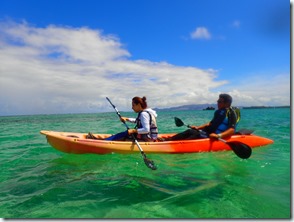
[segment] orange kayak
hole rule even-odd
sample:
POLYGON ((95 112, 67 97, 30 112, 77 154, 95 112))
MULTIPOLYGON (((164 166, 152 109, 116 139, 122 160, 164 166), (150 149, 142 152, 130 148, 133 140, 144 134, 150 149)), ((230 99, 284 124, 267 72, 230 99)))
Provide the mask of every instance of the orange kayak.
MULTIPOLYGON (((62 132, 48 131, 43 130, 39 132, 46 136, 48 143, 57 150, 67 153, 81 154, 90 153, 100 154, 115 153, 130 153, 141 152, 133 141, 108 141, 102 139, 111 136, 111 134, 92 134, 96 137, 101 139, 86 139, 87 133, 62 132)), ((159 153, 163 154, 182 153, 209 152, 231 150, 230 146, 221 141, 206 138, 204 139, 173 141, 145 142, 139 142, 140 145, 145 153, 159 153)), ((252 148, 268 145, 273 143, 273 140, 252 134, 248 135, 234 135, 225 141, 227 142, 236 141, 246 144, 252 148)), ((159 138, 167 138, 175 134, 159 134, 159 138)))

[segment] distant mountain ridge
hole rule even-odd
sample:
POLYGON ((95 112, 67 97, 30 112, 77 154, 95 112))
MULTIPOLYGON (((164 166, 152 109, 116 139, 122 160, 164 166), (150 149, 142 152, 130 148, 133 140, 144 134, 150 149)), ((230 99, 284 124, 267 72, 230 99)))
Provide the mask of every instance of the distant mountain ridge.
POLYGON ((176 107, 164 108, 154 108, 154 110, 161 111, 178 111, 195 110, 202 110, 207 108, 208 107, 212 107, 217 108, 217 105, 213 104, 195 104, 191 105, 185 105, 176 107))
MULTIPOLYGON (((197 110, 204 110, 208 107, 212 107, 216 109, 217 109, 217 105, 215 104, 194 104, 190 105, 186 105, 174 107, 164 108, 154 108, 154 110, 161 111, 180 111, 197 110)), ((255 109, 272 108, 290 108, 290 106, 286 105, 284 106, 246 106, 248 107, 242 106, 238 106, 239 109, 255 109)))

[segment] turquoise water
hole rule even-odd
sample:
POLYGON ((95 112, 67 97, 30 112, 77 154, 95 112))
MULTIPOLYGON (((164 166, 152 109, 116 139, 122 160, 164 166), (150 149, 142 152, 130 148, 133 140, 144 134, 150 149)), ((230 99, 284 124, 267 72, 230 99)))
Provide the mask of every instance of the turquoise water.
MULTIPOLYGON (((290 218, 291 214, 290 127, 290 109, 286 108, 278 109, 258 109, 242 110, 242 118, 239 124, 239 128, 253 129, 255 134, 273 139, 274 144, 254 149, 251 157, 246 160, 238 158, 234 153, 229 151, 225 152, 165 155, 161 154, 147 154, 147 157, 155 162, 158 168, 155 172, 146 167, 139 153, 130 155, 114 154, 101 155, 89 154, 80 155, 63 153, 56 150, 48 144, 45 137, 38 132, 42 130, 47 130, 77 132, 113 133, 125 130, 124 126, 118 119, 115 113, 48 115, 20 116, 0 117, 1 130, 0 135, 1 155, 0 188, 0 218, 7 218, 290 218)), ((201 124, 212 119, 213 111, 184 111, 180 112, 159 112, 158 123, 160 133, 181 132, 185 127, 176 127, 173 119, 174 115, 180 118, 187 124, 201 124)), ((121 113, 125 116, 135 116, 135 113, 121 113)))

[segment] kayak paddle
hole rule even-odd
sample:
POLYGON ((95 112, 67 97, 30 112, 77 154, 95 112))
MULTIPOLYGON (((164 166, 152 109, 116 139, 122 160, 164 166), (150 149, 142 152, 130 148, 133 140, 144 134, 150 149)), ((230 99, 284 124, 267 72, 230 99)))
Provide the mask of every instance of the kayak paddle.
MULTIPOLYGON (((243 159, 246 159, 250 157, 252 152, 252 151, 251 147, 246 144, 243 143, 238 141, 231 141, 229 142, 223 139, 219 138, 218 140, 223 142, 227 144, 234 152, 237 156, 243 159)), ((176 126, 178 126, 179 127, 184 125, 188 127, 188 128, 192 128, 190 127, 192 126, 184 124, 184 122, 180 119, 176 117, 174 117, 176 126)))
POLYGON ((237 156, 243 159, 247 159, 251 156, 252 150, 248 145, 238 141, 231 141, 229 142, 223 139, 219 138, 218 140, 219 140, 225 143, 230 146, 230 148, 234 151, 237 156))
POLYGON ((188 127, 189 128, 191 128, 190 125, 183 124, 185 123, 180 119, 176 117, 174 117, 175 123, 177 127, 180 127, 184 125, 188 127))
MULTIPOLYGON (((145 163, 147 167, 153 170, 156 170, 157 168, 154 164, 154 162, 146 157, 146 156, 143 150, 133 134, 131 134, 134 141, 139 149, 145 163)), ((107 96, 106 98, 108 101, 112 106, 115 110, 117 114, 120 117, 118 118, 122 118, 121 114, 119 112, 112 102, 110 100, 107 96)), ((123 122, 126 127, 128 131, 129 129, 129 128, 125 121, 123 121, 123 122)))

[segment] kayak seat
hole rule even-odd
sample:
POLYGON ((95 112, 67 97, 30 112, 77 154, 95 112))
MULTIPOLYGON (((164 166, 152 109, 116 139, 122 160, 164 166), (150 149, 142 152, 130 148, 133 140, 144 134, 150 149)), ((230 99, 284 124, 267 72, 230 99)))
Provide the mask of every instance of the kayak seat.
POLYGON ((97 138, 96 138, 90 131, 87 136, 86 134, 86 139, 99 139, 97 138))

